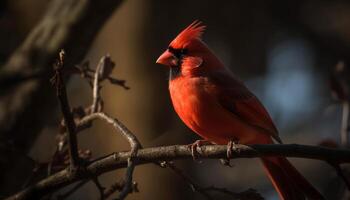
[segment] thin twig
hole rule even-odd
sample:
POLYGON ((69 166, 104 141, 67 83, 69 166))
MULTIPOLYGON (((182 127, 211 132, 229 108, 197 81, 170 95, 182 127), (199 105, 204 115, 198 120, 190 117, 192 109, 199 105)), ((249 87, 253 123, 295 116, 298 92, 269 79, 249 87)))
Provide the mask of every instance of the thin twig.
MULTIPOLYGON (((102 87, 101 82, 107 79, 108 80, 112 79, 118 81, 112 84, 121 86, 127 89, 129 88, 125 84, 125 80, 121 80, 111 77, 112 72, 115 65, 108 54, 101 58, 95 70, 91 69, 88 62, 84 62, 84 63, 78 66, 74 66, 73 68, 67 68, 61 69, 61 73, 69 73, 67 74, 77 73, 81 75, 81 77, 85 78, 92 87, 92 93, 93 101, 91 105, 85 109, 81 106, 72 109, 72 114, 75 122, 78 123, 84 117, 89 114, 103 111, 103 100, 100 93, 102 87)), ((63 119, 60 125, 60 130, 57 136, 58 141, 57 143, 58 149, 60 152, 67 148, 67 129, 65 124, 65 120, 63 119)), ((75 133, 77 134, 82 131, 86 129, 91 127, 93 121, 89 121, 89 123, 80 124, 76 124, 75 133)), ((51 80, 57 82, 57 75, 51 80)), ((56 66, 62 66, 59 62, 56 66)), ((63 60, 61 63, 63 64, 63 60)))
MULTIPOLYGON (((119 121, 112 118, 101 112, 103 109, 103 101, 101 97, 100 91, 102 87, 101 84, 102 80, 113 78, 110 75, 115 65, 108 54, 101 58, 95 70, 91 70, 88 63, 84 63, 81 67, 77 66, 72 69, 70 73, 79 73, 91 83, 92 89, 92 93, 93 100, 92 105, 88 108, 84 109, 82 108, 73 110, 74 113, 71 115, 77 115, 75 131, 77 133, 91 126, 94 119, 94 115, 100 115, 99 118, 113 125, 118 131, 119 129, 123 136, 127 138, 131 145, 131 149, 136 152, 138 147, 140 146, 138 141, 134 135, 122 124, 119 121), (89 116, 93 115, 90 119, 85 117, 88 112, 89 116), (82 118, 86 119, 88 120, 82 120, 82 118)), ((130 186, 132 183, 132 174, 134 169, 133 158, 128 161, 128 167, 126 173, 126 182, 125 186, 119 195, 119 199, 124 199, 129 192, 131 191, 130 186)), ((105 198, 104 197, 104 189, 99 182, 96 176, 92 176, 92 180, 98 188, 100 195, 101 199, 105 198)), ((58 147, 61 144, 66 144, 65 139, 66 141, 67 137, 60 137, 58 147)), ((125 81, 118 83, 114 83, 125 87, 125 81)), ((57 66, 63 66, 63 58, 61 61, 57 66)), ((57 79, 61 77, 56 75, 54 80, 57 82, 57 79)), ((65 135, 64 130, 59 135, 65 135)), ((64 122, 63 125, 64 128, 64 122)))
POLYGON ((81 125, 87 123, 94 120, 95 119, 99 119, 103 120, 112 125, 117 130, 121 133, 123 137, 127 139, 131 147, 131 152, 130 156, 127 160, 127 168, 125 178, 125 184, 123 189, 119 194, 118 198, 117 199, 121 200, 125 198, 131 191, 132 193, 132 177, 135 165, 135 158, 137 154, 138 149, 142 147, 140 143, 136 137, 131 131, 127 129, 127 127, 118 120, 109 116, 104 113, 100 112, 101 113, 93 113, 85 117, 80 121, 79 125, 81 125))
POLYGON ((127 127, 118 120, 107 115, 107 114, 100 112, 98 113, 94 113, 83 118, 78 124, 80 126, 81 126, 86 123, 87 123, 96 119, 100 119, 105 121, 110 124, 114 126, 113 127, 121 133, 123 137, 127 139, 131 146, 131 152, 134 154, 136 154, 136 149, 140 148, 140 143, 136 137, 131 131, 127 129, 127 127))
POLYGON ((57 200, 63 200, 67 198, 72 194, 83 186, 90 181, 88 180, 83 180, 85 181, 81 181, 78 183, 72 188, 68 191, 66 193, 57 195, 57 200))
POLYGON ((349 191, 350 191, 350 183, 348 179, 343 171, 340 166, 340 165, 335 163, 329 162, 330 165, 336 170, 337 174, 344 182, 349 191))
POLYGON ((229 190, 225 188, 220 188, 212 186, 208 187, 202 187, 191 178, 187 175, 186 175, 184 171, 177 167, 175 165, 173 162, 167 162, 165 161, 160 163, 161 168, 162 167, 166 167, 170 169, 176 174, 182 178, 191 188, 193 192, 197 192, 207 199, 209 200, 213 200, 214 199, 210 193, 208 192, 213 191, 214 191, 222 193, 230 196, 235 199, 240 200, 263 200, 264 198, 254 190, 253 189, 249 189, 243 192, 237 193, 229 190))
POLYGON ((121 181, 121 183, 117 182, 113 184, 106 190, 105 189, 104 195, 105 200, 107 198, 117 191, 121 191, 124 187, 124 181, 121 181))
POLYGON ((99 64, 97 65, 96 70, 94 74, 93 89, 93 102, 91 108, 91 113, 94 113, 98 111, 101 111, 101 109, 97 109, 98 107, 99 102, 101 101, 100 90, 101 87, 99 83, 100 83, 100 74, 102 73, 98 73, 103 69, 107 63, 106 61, 107 57, 108 56, 103 56, 100 60, 99 64))
MULTIPOLYGON (((121 191, 124 187, 125 183, 125 180, 122 180, 118 181, 112 184, 109 188, 105 190, 104 197, 106 199, 111 196, 111 195, 117 191, 121 191)), ((135 182, 133 182, 132 187, 132 192, 139 192, 138 188, 138 184, 135 182)))
MULTIPOLYGON (((114 12, 124 1, 120 0, 106 1, 66 0, 50 0, 45 7, 45 12, 40 14, 41 18, 34 24, 36 24, 11 55, 6 62, 2 62, 0 69, 0 93, 1 99, 0 108, 1 112, 0 117, 0 138, 5 138, 14 143, 15 147, 29 151, 43 129, 47 124, 41 119, 49 119, 50 122, 54 117, 53 113, 58 105, 55 104, 56 99, 47 96, 47 92, 50 86, 47 83, 47 79, 52 73, 51 65, 56 56, 57 52, 63 47, 73 56, 68 59, 66 63, 76 64, 82 61, 89 50, 95 37, 114 12)), ((14 179, 18 172, 18 168, 11 166, 18 166, 22 164, 22 160, 16 158, 11 154, 2 154, 1 159, 8 162, 1 164, 1 168, 6 170, 2 172, 2 177, 0 181, 1 186, 8 186, 1 188, 5 191, 21 184, 23 179, 14 179)))
POLYGON ((125 184, 123 188, 119 194, 117 198, 117 200, 121 200, 127 198, 125 197, 134 190, 132 190, 133 186, 133 180, 132 182, 133 173, 135 166, 134 158, 135 160, 134 154, 138 153, 137 152, 133 152, 135 153, 132 153, 130 158, 128 158, 127 164, 127 168, 125 176, 125 184))
POLYGON ((181 170, 175 166, 172 162, 168 162, 164 161, 165 162, 161 162, 160 165, 162 167, 166 167, 170 169, 176 174, 182 178, 191 188, 193 192, 197 192, 204 196, 206 199, 211 200, 213 199, 210 194, 205 191, 203 191, 199 190, 200 186, 196 183, 188 176, 181 170))
POLYGON ((92 179, 96 186, 99 191, 100 196, 100 200, 104 200, 105 198, 104 194, 105 188, 106 187, 103 187, 99 181, 97 176, 93 177, 92 179))
POLYGON ((68 99, 65 85, 62 72, 64 65, 64 57, 65 53, 62 49, 59 54, 59 59, 56 65, 54 65, 55 74, 51 81, 53 81, 56 88, 56 94, 59 100, 60 105, 64 120, 67 128, 68 138, 67 137, 69 147, 70 161, 70 165, 71 169, 76 169, 79 164, 79 160, 78 149, 76 134, 76 125, 74 121, 73 115, 72 115, 68 99))

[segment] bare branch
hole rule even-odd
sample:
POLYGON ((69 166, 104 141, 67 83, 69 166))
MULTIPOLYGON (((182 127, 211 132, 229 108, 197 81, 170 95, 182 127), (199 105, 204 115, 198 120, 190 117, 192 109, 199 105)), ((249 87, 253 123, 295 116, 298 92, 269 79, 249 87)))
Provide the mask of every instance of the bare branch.
POLYGON ((57 200, 63 200, 70 196, 72 194, 83 186, 90 181, 87 180, 83 180, 85 181, 81 181, 78 183, 72 188, 68 191, 66 193, 57 195, 57 200))
MULTIPOLYGON (((118 181, 113 184, 106 190, 104 194, 104 198, 106 199, 110 196, 115 192, 117 191, 121 191, 124 188, 125 182, 124 180, 120 180, 122 181, 118 181)), ((135 182, 133 182, 132 187, 132 192, 139 192, 137 183, 135 182)))
POLYGON ((93 177, 92 179, 96 186, 99 191, 100 196, 100 200, 104 200, 105 198, 104 194, 105 188, 106 187, 103 187, 99 181, 97 176, 93 177))
POLYGON ((100 89, 101 87, 99 83, 100 83, 101 75, 103 74, 102 72, 107 68, 113 68, 114 66, 114 64, 112 63, 109 55, 106 55, 101 58, 99 63, 97 66, 94 77, 93 88, 93 102, 91 108, 91 113, 100 112, 102 109, 102 105, 103 103, 100 94, 100 89))
POLYGON ((137 154, 138 149, 142 147, 140 143, 136 137, 131 131, 127 129, 127 127, 118 120, 111 117, 110 117, 104 113, 99 112, 101 113, 93 113, 85 117, 80 121, 79 126, 94 120, 95 119, 99 119, 103 120, 112 125, 117 130, 121 133, 123 137, 127 139, 131 147, 131 152, 130 156, 127 160, 127 169, 125 177, 125 184, 123 189, 120 193, 118 197, 118 199, 124 199, 132 190, 132 176, 135 166, 135 158, 137 154))
POLYGON ((68 142, 69 148, 68 148, 70 156, 70 165, 71 169, 75 169, 79 164, 79 159, 77 142, 76 133, 76 125, 74 121, 73 115, 72 115, 68 99, 65 84, 63 78, 62 71, 64 67, 64 54, 65 54, 63 50, 59 53, 59 59, 55 65, 54 66, 55 70, 55 74, 51 81, 53 81, 56 88, 56 94, 59 100, 60 105, 68 135, 67 140, 68 138, 68 142))
POLYGON ((136 153, 137 149, 141 147, 140 143, 136 137, 131 131, 127 129, 127 127, 118 120, 111 117, 104 113, 100 112, 98 113, 93 113, 83 118, 78 125, 81 126, 86 123, 87 123, 96 119, 100 119, 105 121, 110 124, 117 130, 121 133, 123 137, 127 139, 131 146, 131 152, 136 155, 136 153))
MULTIPOLYGON (((101 112, 103 109, 103 101, 100 94, 101 82, 106 79, 109 79, 115 65, 109 55, 101 57, 100 61, 95 70, 90 69, 89 64, 85 62, 82 66, 76 66, 69 73, 79 73, 84 78, 86 78, 92 87, 93 98, 93 102, 91 106, 87 108, 78 107, 78 108, 69 113, 73 123, 78 123, 74 125, 75 136, 79 132, 91 126, 94 119, 101 119, 113 125, 115 129, 120 131, 125 138, 130 142, 131 150, 136 153, 128 160, 128 164, 124 186, 119 195, 119 199, 124 199, 132 190, 132 176, 134 168, 133 160, 140 145, 139 141, 137 139, 122 123, 117 120, 112 118, 101 112)), ((61 153, 65 153, 63 148, 67 142, 69 146, 68 150, 71 150, 69 141, 71 128, 68 125, 66 118, 65 112, 63 109, 64 117, 63 124, 61 121, 60 131, 58 135, 58 139, 57 148, 61 153)), ((56 65, 56 73, 53 79, 56 83, 57 91, 57 96, 61 95, 64 84, 62 80, 62 73, 66 72, 63 67, 63 53, 60 54, 60 59, 56 65)), ((104 200, 104 189, 99 182, 97 176, 92 175, 90 178, 94 182, 98 189, 100 194, 100 198, 104 200)), ((78 173, 85 173, 84 169, 79 169, 78 173)), ((68 104, 63 104, 62 108, 69 106, 68 104)), ((66 99, 65 103, 68 103, 67 97, 66 99)))
POLYGON ((350 191, 350 183, 344 172, 339 165, 340 164, 334 164, 336 163, 329 162, 329 163, 336 171, 338 175, 344 182, 349 191, 350 191))
MULTIPOLYGON (((18 200, 23 199, 37 199, 51 192, 77 181, 83 180, 92 176, 93 174, 97 176, 103 173, 117 169, 127 167, 129 158, 136 152, 131 151, 127 152, 119 152, 96 160, 90 163, 86 168, 87 173, 73 176, 69 176, 69 171, 65 170, 59 172, 35 184, 6 199, 14 199, 18 200)), ((297 157, 322 160, 340 164, 345 163, 350 163, 350 150, 342 149, 334 149, 316 146, 301 145, 293 144, 270 144, 268 145, 253 145, 249 146, 243 145, 235 145, 232 154, 233 158, 248 158, 270 156, 274 156, 297 157)), ((168 146, 148 148, 138 150, 134 164, 137 165, 171 160, 186 159, 192 159, 191 149, 188 148, 188 145, 176 145, 172 146, 168 146)), ((198 158, 207 159, 211 159, 226 158, 227 149, 227 145, 207 145, 198 148, 198 158)))
MULTIPOLYGON (((87 61, 83 62, 81 65, 77 65, 72 68, 69 72, 69 74, 78 74, 82 77, 86 79, 91 87, 100 90, 100 88, 95 86, 100 84, 101 81, 107 80, 113 85, 117 85, 127 90, 130 89, 126 84, 125 80, 118 79, 114 77, 111 76, 114 66, 115 68, 115 63, 111 60, 110 55, 107 54, 101 58, 95 70, 89 67, 89 62, 87 61)), ((97 97, 97 92, 100 92, 96 90, 92 96, 97 97)))
POLYGON ((104 61, 105 57, 103 57, 98 65, 96 69, 96 72, 94 77, 93 88, 93 102, 91 108, 91 113, 99 112, 103 109, 102 108, 100 105, 98 110, 98 105, 102 100, 100 94, 100 89, 101 87, 99 83, 100 83, 99 79, 99 75, 98 71, 101 69, 105 62, 104 61))
POLYGON ((203 187, 201 186, 193 180, 180 169, 178 167, 177 168, 173 162, 167 162, 165 161, 160 163, 160 166, 169 168, 176 174, 182 178, 191 188, 194 192, 196 192, 200 193, 204 197, 209 200, 213 200, 214 198, 210 195, 209 191, 214 191, 229 195, 230 196, 235 199, 240 200, 263 200, 263 196, 262 198, 256 191, 252 189, 248 189, 247 191, 241 192, 239 193, 233 192, 225 188, 220 188, 212 186, 208 187, 203 187))
MULTIPOLYGON (((46 12, 42 14, 42 17, 20 45, 0 68, 0 136, 2 140, 11 141, 16 149, 20 149, 25 152, 29 151, 36 140, 38 135, 46 124, 45 121, 53 119, 52 111, 56 108, 56 100, 53 96, 45 95, 51 93, 51 88, 47 81, 52 74, 51 65, 60 49, 64 48, 71 56, 67 60, 67 64, 71 65, 82 62, 92 43, 104 24, 123 1, 119 0, 108 1, 88 0, 51 0, 47 6, 46 12)), ((2 168, 7 173, 3 173, 0 183, 2 192, 7 193, 14 190, 12 189, 20 184, 24 181, 20 179, 13 179, 13 176, 27 176, 29 170, 16 171, 13 166, 24 165, 15 157, 11 157, 11 154, 2 154, 3 163, 2 168)))

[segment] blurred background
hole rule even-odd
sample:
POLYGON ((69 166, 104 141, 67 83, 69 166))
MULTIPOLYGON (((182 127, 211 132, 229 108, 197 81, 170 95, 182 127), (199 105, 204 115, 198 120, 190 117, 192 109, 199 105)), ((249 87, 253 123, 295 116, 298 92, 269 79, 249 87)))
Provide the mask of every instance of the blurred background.
MULTIPOLYGON (((105 83, 102 94, 105 104, 105 112, 119 119, 136 134, 144 147, 191 143, 198 139, 180 120, 172 108, 167 88, 168 76, 168 69, 154 62, 177 34, 195 20, 201 20, 207 27, 203 39, 223 62, 256 94, 267 108, 280 132, 280 136, 285 143, 294 143, 316 145, 329 138, 339 144, 342 107, 340 103, 332 98, 329 83, 329 78, 338 62, 344 60, 345 66, 350 60, 350 2, 341 0, 329 1, 325 0, 247 1, 199 1, 126 0, 117 8, 95 37, 84 59, 89 61, 92 67, 96 66, 101 57, 109 53, 117 65, 112 74, 121 79, 125 79, 127 85, 132 89, 128 90, 105 83)), ((233 161, 234 167, 229 169, 216 160, 205 160, 201 163, 190 161, 175 161, 176 164, 201 185, 223 187, 238 192, 253 187, 267 199, 279 199, 266 176, 258 159, 238 159, 233 161)), ((49 1, 45 0, 2 0, 0 4, 0 66, 6 63, 9 57, 23 41, 44 14, 49 1)), ((191 188, 180 178, 169 170, 152 165, 137 166, 134 178, 138 183, 140 193, 130 194, 129 199, 202 199, 201 195, 192 192, 191 188)), ((55 150, 56 137, 58 124, 61 118, 57 101, 50 101, 50 113, 43 117, 39 134, 32 136, 30 142, 17 146, 25 155, 42 162, 49 160, 55 150)), ((302 159, 290 159, 301 172, 329 199, 344 199, 344 183, 338 178, 335 171, 324 162, 302 159)), ((81 149, 90 149, 94 158, 117 151, 128 150, 128 143, 107 125, 98 121, 94 126, 79 135, 79 145, 81 149)), ((1 177, 0 196, 5 196, 19 190, 26 179, 31 173, 32 163, 24 158, 11 160, 1 159, 1 166, 8 170, 1 177), (16 174, 16 180, 8 178, 16 174)), ((68 95, 72 106, 91 105, 91 90, 88 84, 79 77, 71 77, 68 83, 68 95)), ((89 183, 72 195, 67 199, 97 199, 99 195, 93 183, 89 183)), ((120 170, 105 174, 101 178, 102 185, 111 185, 115 179, 123 176, 124 171, 120 170)), ((9 153, 4 144, 18 140, 10 134, 1 137, 4 149, 1 153, 9 153)), ((225 195, 215 194, 216 199, 227 199, 225 195)), ((41 94, 54 97, 54 90, 41 94)), ((15 134, 19 139, 25 132, 15 134)), ((40 106, 33 112, 42 112, 40 106)), ((71 56, 69 50, 65 56, 71 56)))

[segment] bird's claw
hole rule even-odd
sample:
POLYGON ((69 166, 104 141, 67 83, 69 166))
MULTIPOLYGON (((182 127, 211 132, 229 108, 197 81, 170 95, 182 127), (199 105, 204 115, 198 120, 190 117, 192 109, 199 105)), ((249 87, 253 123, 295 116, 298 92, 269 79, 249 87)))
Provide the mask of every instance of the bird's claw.
POLYGON ((227 146, 226 158, 225 159, 221 159, 222 164, 226 166, 232 167, 233 165, 230 164, 230 159, 232 158, 233 152, 233 151, 237 151, 236 147, 235 146, 237 143, 238 145, 238 140, 230 140, 227 145, 227 146))
POLYGON ((191 150, 191 152, 193 160, 197 160, 198 153, 197 149, 199 146, 199 148, 204 144, 209 144, 211 143, 205 140, 196 140, 194 143, 189 145, 189 147, 191 150))

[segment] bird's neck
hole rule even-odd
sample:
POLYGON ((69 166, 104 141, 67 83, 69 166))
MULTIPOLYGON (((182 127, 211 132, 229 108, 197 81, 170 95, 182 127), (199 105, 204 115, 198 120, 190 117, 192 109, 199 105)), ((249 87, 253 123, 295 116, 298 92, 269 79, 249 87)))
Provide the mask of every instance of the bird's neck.
POLYGON ((169 76, 169 80, 173 80, 181 75, 181 66, 177 66, 175 67, 170 67, 169 76))

